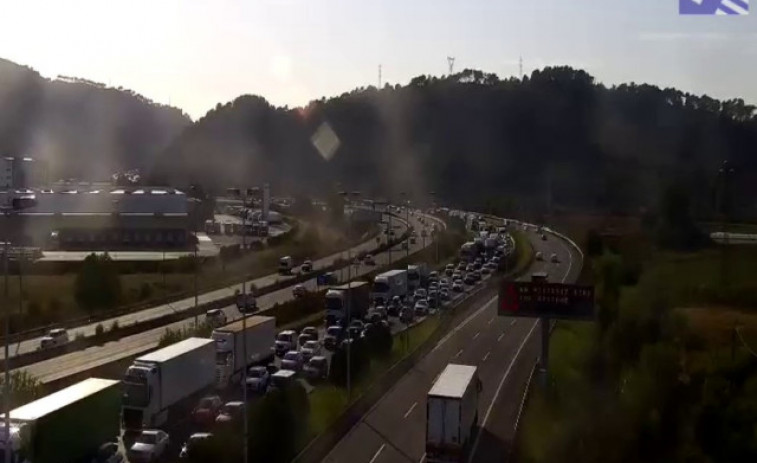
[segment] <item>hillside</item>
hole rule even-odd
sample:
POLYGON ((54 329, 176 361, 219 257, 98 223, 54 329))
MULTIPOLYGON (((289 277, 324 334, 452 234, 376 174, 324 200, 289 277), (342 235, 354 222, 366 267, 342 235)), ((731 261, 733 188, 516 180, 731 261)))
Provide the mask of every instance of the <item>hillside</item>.
POLYGON ((73 177, 90 180, 108 178, 114 172, 133 168, 150 169, 156 154, 164 148, 191 120, 178 109, 157 104, 131 91, 106 87, 102 84, 69 77, 52 80, 44 78, 33 69, 0 58, 0 155, 27 156, 49 160, 51 179, 73 177))
MULTIPOLYGON (((348 188, 395 197, 399 191, 411 191, 419 198, 433 190, 445 200, 463 206, 488 204, 501 210, 516 205, 532 211, 544 209, 550 189, 552 207, 598 211, 631 212, 658 204, 661 188, 674 179, 688 191, 696 216, 712 216, 717 171, 723 159, 730 159, 737 172, 733 179, 735 201, 752 197, 757 184, 751 181, 757 166, 753 154, 757 144, 757 121, 752 107, 737 99, 724 102, 675 90, 633 83, 607 88, 583 71, 564 67, 543 69, 522 80, 501 80, 495 75, 469 69, 446 78, 419 76, 406 85, 360 88, 335 98, 317 100, 304 110, 272 107, 261 97, 243 96, 210 112, 182 134, 161 156, 152 177, 164 181, 199 181, 211 189, 265 181, 315 194, 340 182, 348 188), (330 161, 321 156, 310 140, 324 121, 332 128, 341 143, 330 161)), ((755 215, 754 205, 744 199, 735 209, 742 215, 755 215)))

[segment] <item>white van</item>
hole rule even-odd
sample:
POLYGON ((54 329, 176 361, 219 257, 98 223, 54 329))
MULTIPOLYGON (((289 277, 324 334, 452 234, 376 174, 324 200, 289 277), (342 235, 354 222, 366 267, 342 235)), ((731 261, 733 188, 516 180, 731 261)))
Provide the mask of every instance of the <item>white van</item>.
POLYGON ((279 259, 279 266, 278 270, 280 274, 287 275, 291 274, 294 267, 293 259, 289 256, 284 256, 279 259))

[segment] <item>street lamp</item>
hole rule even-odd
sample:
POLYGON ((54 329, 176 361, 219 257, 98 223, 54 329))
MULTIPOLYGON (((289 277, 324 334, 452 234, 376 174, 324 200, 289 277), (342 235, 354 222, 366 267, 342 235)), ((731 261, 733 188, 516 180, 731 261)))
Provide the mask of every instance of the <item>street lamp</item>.
MULTIPOLYGON (((348 237, 347 262, 346 268, 347 266, 348 277, 347 279, 348 295, 345 308, 347 319, 346 323, 348 336, 349 334, 349 328, 351 321, 351 310, 350 303, 352 298, 351 295, 351 266, 352 266, 350 238, 352 233, 352 212, 348 216, 348 222, 347 233, 348 237)), ((348 404, 351 399, 351 359, 350 352, 351 340, 347 344, 347 349, 346 353, 347 361, 347 384, 348 404)), ((345 202, 348 206, 350 202, 350 196, 358 197, 361 193, 357 191, 349 192, 340 190, 339 195, 345 198, 345 202)), ((354 213, 354 208, 350 210, 354 213)))
MULTIPOLYGON (((0 210, 4 216, 6 228, 6 236, 3 247, 4 251, 3 259, 4 275, 4 292, 5 300, 8 301, 9 297, 8 264, 9 257, 10 227, 9 220, 10 216, 22 210, 36 206, 37 202, 33 194, 12 198, 10 205, 0 207, 0 210)), ((4 421, 6 437, 6 441, 10 443, 10 428, 11 392, 10 377, 9 344, 10 331, 9 327, 10 323, 10 305, 7 304, 4 315, 4 349, 5 368, 4 396, 5 400, 4 407, 4 421)), ((5 463, 11 463, 11 453, 8 447, 4 453, 5 463)))
MULTIPOLYGON (((246 324, 248 305, 248 299, 246 295, 246 275, 243 270, 241 298, 242 322, 243 342, 243 355, 244 359, 243 376, 243 385, 242 383, 243 396, 243 463, 248 462, 248 437, 247 388, 248 356, 247 347, 246 324)), ((246 248, 246 221, 248 213, 247 208, 247 198, 254 196, 259 189, 249 188, 243 192, 237 188, 230 188, 226 190, 235 197, 242 199, 242 247, 243 253, 246 248)))

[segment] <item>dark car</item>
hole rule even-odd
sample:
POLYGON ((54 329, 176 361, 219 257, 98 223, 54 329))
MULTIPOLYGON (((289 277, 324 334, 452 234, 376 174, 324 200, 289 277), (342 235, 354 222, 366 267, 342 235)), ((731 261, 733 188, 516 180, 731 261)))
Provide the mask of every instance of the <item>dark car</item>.
POLYGON ((476 280, 472 273, 468 273, 463 280, 466 285, 472 285, 476 283, 476 280))
POLYGON ((314 381, 320 380, 326 378, 328 374, 328 361, 326 357, 322 356, 314 356, 303 366, 303 373, 307 379, 314 381))
POLYGON ((246 385, 249 391, 257 393, 265 393, 270 382, 270 377, 272 373, 265 367, 261 366, 253 366, 248 369, 246 381, 246 385))
POLYGON ((207 425, 214 422, 223 404, 222 399, 218 396, 209 396, 201 399, 197 406, 193 409, 192 416, 193 420, 196 424, 207 425))
POLYGON ((333 351, 337 349, 344 335, 344 331, 342 327, 335 325, 327 328, 326 333, 324 337, 323 343, 324 347, 328 350, 333 351))
POLYGON ((240 401, 234 401, 226 403, 221 409, 220 412, 216 418, 216 424, 222 426, 239 422, 244 412, 244 403, 240 401))

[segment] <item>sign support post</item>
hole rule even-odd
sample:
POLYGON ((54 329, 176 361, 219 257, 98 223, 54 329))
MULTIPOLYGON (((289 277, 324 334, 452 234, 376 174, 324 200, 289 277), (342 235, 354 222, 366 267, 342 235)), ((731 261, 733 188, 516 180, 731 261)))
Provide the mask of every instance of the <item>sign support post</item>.
POLYGON ((550 326, 550 317, 540 317, 541 331, 541 354, 539 366, 542 388, 546 388, 548 380, 547 371, 548 373, 549 348, 550 326))

